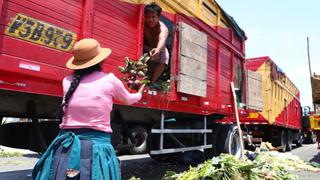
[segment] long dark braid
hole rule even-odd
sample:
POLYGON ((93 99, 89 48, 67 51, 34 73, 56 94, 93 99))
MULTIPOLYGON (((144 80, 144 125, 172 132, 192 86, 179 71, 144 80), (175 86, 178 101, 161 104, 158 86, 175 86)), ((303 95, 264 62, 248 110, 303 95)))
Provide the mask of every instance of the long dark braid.
POLYGON ((65 111, 69 104, 70 99, 74 93, 78 86, 82 78, 87 75, 93 72, 97 71, 101 71, 101 64, 98 64, 91 67, 84 69, 79 70, 75 70, 73 74, 73 79, 67 92, 64 97, 61 106, 60 104, 60 109, 58 117, 60 120, 63 116, 65 111))

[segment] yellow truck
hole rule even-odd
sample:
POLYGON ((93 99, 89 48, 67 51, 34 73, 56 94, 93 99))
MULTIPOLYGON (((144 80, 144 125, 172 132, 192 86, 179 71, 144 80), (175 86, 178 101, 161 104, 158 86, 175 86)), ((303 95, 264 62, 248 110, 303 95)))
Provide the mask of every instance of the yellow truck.
POLYGON ((311 115, 310 116, 310 126, 312 130, 320 131, 320 115, 318 114, 313 114, 311 115))
MULTIPOLYGON (((303 138, 303 142, 312 144, 316 143, 316 133, 314 129, 315 121, 319 123, 320 117, 320 115, 317 115, 313 112, 312 112, 310 107, 308 106, 304 106, 306 107, 302 107, 302 117, 301 121, 303 138)), ((318 128, 320 127, 318 123, 318 128)))

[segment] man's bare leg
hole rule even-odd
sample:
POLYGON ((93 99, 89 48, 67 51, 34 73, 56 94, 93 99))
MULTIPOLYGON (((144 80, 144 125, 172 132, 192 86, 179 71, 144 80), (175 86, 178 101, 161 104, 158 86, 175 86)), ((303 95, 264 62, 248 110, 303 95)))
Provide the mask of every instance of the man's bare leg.
POLYGON ((166 64, 162 63, 158 63, 155 68, 153 74, 151 82, 151 84, 154 84, 158 79, 164 71, 165 69, 166 64))

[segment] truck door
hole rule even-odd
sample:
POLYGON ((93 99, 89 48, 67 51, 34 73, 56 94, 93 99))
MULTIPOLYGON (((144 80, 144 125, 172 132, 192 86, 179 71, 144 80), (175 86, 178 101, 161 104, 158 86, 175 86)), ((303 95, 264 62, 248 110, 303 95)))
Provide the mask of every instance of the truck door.
POLYGON ((243 94, 243 76, 243 65, 241 59, 239 57, 235 56, 234 58, 233 73, 234 74, 233 79, 234 85, 236 92, 237 99, 238 103, 239 103, 243 102, 243 98, 242 100, 243 94))
POLYGON ((206 97, 207 83, 206 77, 207 73, 207 35, 204 33, 183 22, 179 22, 178 26, 179 26, 180 35, 179 44, 179 55, 178 53, 179 60, 178 81, 177 88, 177 92, 183 93, 196 96, 202 97, 206 97))
POLYGON ((246 95, 247 99, 246 101, 247 105, 247 108, 250 109, 258 111, 262 111, 263 109, 263 97, 262 80, 262 76, 259 74, 252 71, 248 70, 246 74, 247 74, 247 86, 246 91, 247 91, 246 95))

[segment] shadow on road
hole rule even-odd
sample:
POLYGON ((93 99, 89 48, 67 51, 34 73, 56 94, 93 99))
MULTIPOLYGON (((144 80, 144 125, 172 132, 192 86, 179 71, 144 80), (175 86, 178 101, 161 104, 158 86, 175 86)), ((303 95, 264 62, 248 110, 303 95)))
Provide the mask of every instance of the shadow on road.
POLYGON ((312 162, 320 163, 320 151, 318 154, 314 155, 314 157, 309 161, 312 162))
POLYGON ((42 156, 39 154, 23 154, 23 157, 32 158, 39 158, 42 156))
POLYGON ((188 169, 190 167, 189 166, 178 164, 180 163, 170 163, 160 162, 156 161, 151 158, 141 158, 143 159, 135 160, 125 160, 121 161, 122 180, 123 179, 129 179, 133 176, 138 177, 142 180, 151 180, 149 179, 156 180, 161 179, 168 170, 177 172, 181 172, 188 169))
POLYGON ((26 170, 15 171, 5 172, 1 172, 0 175, 1 178, 0 179, 7 180, 31 180, 31 176, 32 170, 30 169, 26 170))

